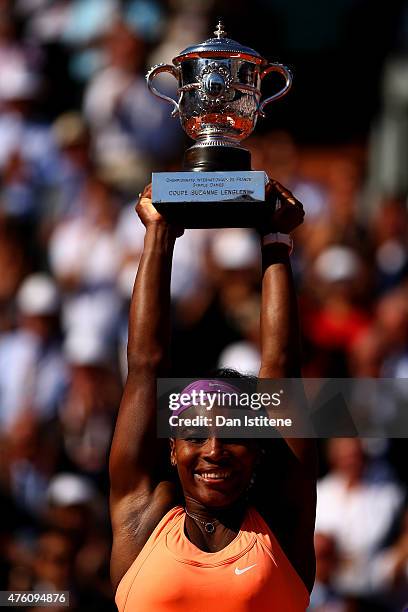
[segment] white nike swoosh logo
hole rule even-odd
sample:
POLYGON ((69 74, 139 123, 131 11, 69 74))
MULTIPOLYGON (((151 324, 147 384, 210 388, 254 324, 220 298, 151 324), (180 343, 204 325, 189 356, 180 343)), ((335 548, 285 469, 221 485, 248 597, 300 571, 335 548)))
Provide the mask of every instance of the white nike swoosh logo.
POLYGON ((236 575, 240 575, 246 572, 256 566, 257 565, 256 563, 252 565, 242 569, 239 569, 237 566, 235 569, 235 573, 236 575))

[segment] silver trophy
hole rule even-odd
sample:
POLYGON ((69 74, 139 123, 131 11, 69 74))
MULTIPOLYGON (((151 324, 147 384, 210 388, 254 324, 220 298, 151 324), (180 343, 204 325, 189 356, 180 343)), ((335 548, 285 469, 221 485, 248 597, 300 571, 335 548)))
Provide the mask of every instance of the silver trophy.
POLYGON ((259 115, 263 118, 266 105, 284 96, 291 89, 292 75, 285 65, 270 63, 254 50, 226 37, 223 25, 219 22, 215 31, 215 36, 198 45, 187 48, 173 59, 173 64, 160 64, 151 68, 146 76, 149 91, 174 106, 172 116, 179 116, 183 129, 196 142, 184 155, 183 172, 152 173, 152 197, 155 207, 169 219, 180 222, 186 227, 253 227, 262 222, 263 216, 271 212, 271 201, 265 202, 265 186, 268 179, 264 172, 251 171, 251 155, 240 143, 253 132, 259 115), (153 84, 155 77, 164 71, 172 74, 178 81, 178 102, 157 90, 153 84), (261 82, 270 72, 277 72, 286 80, 282 90, 261 101, 261 82))

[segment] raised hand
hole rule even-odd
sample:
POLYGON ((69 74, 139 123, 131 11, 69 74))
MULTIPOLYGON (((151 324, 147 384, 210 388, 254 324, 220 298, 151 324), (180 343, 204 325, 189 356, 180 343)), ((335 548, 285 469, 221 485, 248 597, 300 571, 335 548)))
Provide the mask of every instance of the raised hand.
POLYGON ((151 184, 148 184, 140 195, 137 203, 135 209, 139 217, 146 228, 153 225, 161 225, 170 227, 175 233, 176 237, 180 237, 184 232, 184 228, 169 223, 156 209, 152 203, 152 195, 151 184))
POLYGON ((264 234, 271 232, 279 232, 289 234, 303 222, 305 213, 301 202, 294 197, 292 193, 275 180, 271 180, 266 187, 266 199, 278 196, 279 200, 279 204, 271 216, 270 223, 265 227, 260 228, 261 233, 264 234))

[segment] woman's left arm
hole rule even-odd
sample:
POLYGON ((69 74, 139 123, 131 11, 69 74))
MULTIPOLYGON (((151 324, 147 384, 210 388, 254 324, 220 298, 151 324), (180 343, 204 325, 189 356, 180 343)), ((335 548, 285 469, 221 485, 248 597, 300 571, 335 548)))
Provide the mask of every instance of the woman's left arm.
MULTIPOLYGON (((262 274, 261 333, 261 366, 258 378, 300 378, 301 372, 299 321, 296 296, 289 255, 289 248, 284 244, 278 242, 262 246, 262 274)), ((285 472, 280 490, 282 510, 278 515, 282 517, 277 530, 280 542, 290 560, 310 591, 314 582, 315 564, 313 538, 314 532, 316 497, 316 447, 314 439, 292 438, 284 438, 285 446, 280 454, 283 465, 274 468, 285 472)), ((273 182, 269 189, 277 191, 282 205, 272 218, 272 231, 288 234, 302 223, 304 215, 302 204, 277 182, 273 182)), ((270 441, 278 447, 279 440, 270 441)))

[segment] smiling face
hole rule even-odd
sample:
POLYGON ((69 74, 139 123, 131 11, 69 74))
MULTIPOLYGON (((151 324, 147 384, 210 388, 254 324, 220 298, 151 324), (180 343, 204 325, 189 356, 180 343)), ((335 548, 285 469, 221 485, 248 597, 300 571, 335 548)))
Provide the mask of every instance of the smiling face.
POLYGON ((182 439, 171 439, 171 461, 177 468, 184 496, 192 498, 204 506, 214 508, 225 508, 233 504, 242 497, 248 488, 257 462, 259 458, 259 448, 256 442, 251 440, 223 439, 213 437, 205 439, 196 438, 182 439))

